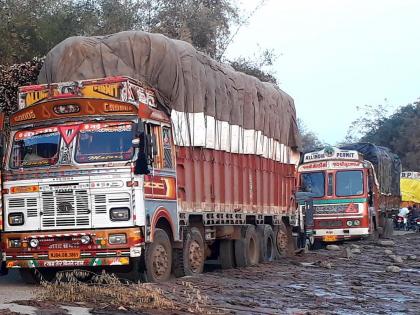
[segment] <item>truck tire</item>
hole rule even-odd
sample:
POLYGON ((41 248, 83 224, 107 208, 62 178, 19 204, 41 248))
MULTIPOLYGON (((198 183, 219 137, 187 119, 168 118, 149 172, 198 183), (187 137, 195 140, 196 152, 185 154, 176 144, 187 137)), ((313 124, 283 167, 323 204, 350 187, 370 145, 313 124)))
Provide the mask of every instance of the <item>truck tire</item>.
POLYGON ((243 227, 241 233, 241 237, 239 240, 235 240, 235 259, 237 267, 242 267, 253 266, 259 263, 260 243, 257 234, 253 225, 248 225, 243 227))
POLYGON ((274 233, 272 227, 269 225, 261 225, 257 227, 257 233, 259 237, 260 241, 260 262, 269 262, 273 261, 276 257, 277 256, 277 252, 274 237, 274 233))
POLYGON ((162 282, 169 280, 171 275, 172 257, 172 247, 171 242, 167 233, 163 229, 156 228, 154 234, 154 238, 153 242, 146 245, 145 256, 145 269, 146 281, 155 283, 162 282))
POLYGON ((275 226, 274 231, 275 242, 278 258, 283 257, 291 255, 292 252, 294 252, 294 241, 292 236, 291 229, 288 229, 284 223, 285 222, 281 222, 278 226, 275 226))
POLYGON ((235 260, 234 241, 232 240, 221 240, 219 246, 219 258, 220 264, 222 269, 230 269, 235 267, 235 260))
POLYGON ((393 224, 393 220, 390 218, 384 218, 384 225, 382 234, 380 236, 383 238, 390 238, 393 234, 393 229, 394 231, 393 224))
POLYGON ((184 240, 184 245, 182 249, 174 249, 173 254, 173 272, 176 277, 189 276, 197 275, 202 273, 204 268, 205 257, 204 242, 203 237, 199 229, 193 226, 185 235, 184 240))

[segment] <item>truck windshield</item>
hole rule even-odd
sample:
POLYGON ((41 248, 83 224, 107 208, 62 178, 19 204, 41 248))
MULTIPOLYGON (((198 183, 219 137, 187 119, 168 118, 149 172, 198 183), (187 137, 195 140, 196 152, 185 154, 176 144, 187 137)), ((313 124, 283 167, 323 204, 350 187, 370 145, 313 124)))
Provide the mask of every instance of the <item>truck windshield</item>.
POLYGON ((85 124, 79 133, 77 139, 75 159, 77 163, 89 163, 111 161, 122 161, 131 159, 133 155, 132 138, 132 123, 99 123, 97 124, 85 124))
POLYGON ((336 173, 336 196, 350 196, 359 195, 363 194, 363 172, 359 170, 355 170, 351 171, 340 171, 336 173))
POLYGON ((23 131, 21 131, 15 134, 14 140, 12 146, 10 164, 11 168, 24 168, 46 166, 50 166, 57 163, 59 154, 60 136, 59 132, 54 129, 23 131))
POLYGON ((325 193, 325 177, 323 172, 313 172, 311 173, 302 173, 301 176, 301 187, 303 191, 308 192, 312 192, 314 198, 315 197, 323 197, 325 193))

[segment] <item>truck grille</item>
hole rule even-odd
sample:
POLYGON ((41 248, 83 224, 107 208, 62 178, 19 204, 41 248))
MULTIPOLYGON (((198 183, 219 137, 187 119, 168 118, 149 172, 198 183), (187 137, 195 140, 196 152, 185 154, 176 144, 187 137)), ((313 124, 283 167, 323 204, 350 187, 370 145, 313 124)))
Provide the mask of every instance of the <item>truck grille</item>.
POLYGON ((340 227, 342 225, 342 221, 340 220, 320 220, 319 222, 319 226, 322 228, 336 227, 340 227))
POLYGON ((17 211, 25 213, 25 210, 28 218, 35 217, 39 216, 38 215, 38 199, 36 198, 12 198, 8 200, 8 204, 9 212, 15 212, 17 211))
MULTIPOLYGON (((349 207, 349 204, 338 204, 334 205, 316 205, 314 206, 315 214, 331 214, 342 213, 346 213, 346 211, 349 207)), ((359 205, 357 204, 353 204, 353 209, 357 210, 359 209, 359 205)))
POLYGON ((68 227, 83 227, 90 226, 91 222, 88 190, 59 190, 61 191, 43 192, 41 195, 43 216, 42 214, 42 228, 68 227))

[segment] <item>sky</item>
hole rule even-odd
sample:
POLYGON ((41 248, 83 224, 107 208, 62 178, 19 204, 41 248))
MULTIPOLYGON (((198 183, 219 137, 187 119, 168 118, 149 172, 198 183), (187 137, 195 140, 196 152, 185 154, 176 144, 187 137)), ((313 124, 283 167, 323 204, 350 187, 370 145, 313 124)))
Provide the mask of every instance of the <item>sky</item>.
MULTIPOLYGON (((269 0, 252 16, 246 26, 241 27, 226 53, 227 58, 253 56, 263 49, 273 49, 278 56, 272 68, 279 82, 279 87, 294 98, 298 117, 302 119, 305 125, 323 141, 332 145, 344 139, 350 124, 360 115, 355 106, 384 104, 389 106, 391 112, 402 106, 412 103, 420 97, 420 19, 418 15, 420 11, 420 0, 269 0)), ((240 0, 236 3, 245 14, 253 10, 260 0, 240 0)))

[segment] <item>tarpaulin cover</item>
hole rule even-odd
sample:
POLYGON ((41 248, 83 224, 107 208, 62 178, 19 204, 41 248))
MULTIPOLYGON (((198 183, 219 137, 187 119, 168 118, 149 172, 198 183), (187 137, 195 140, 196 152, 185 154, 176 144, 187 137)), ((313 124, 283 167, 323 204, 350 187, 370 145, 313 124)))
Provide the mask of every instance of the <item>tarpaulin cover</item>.
POLYGON ((229 66, 215 61, 186 42, 170 39, 162 35, 136 31, 128 31, 111 35, 98 37, 71 37, 60 43, 48 53, 38 79, 40 83, 62 82, 122 75, 146 82, 156 91, 158 99, 169 112, 174 111, 186 113, 203 113, 214 118, 218 121, 228 122, 229 126, 235 125, 247 130, 255 130, 260 132, 266 137, 292 148, 297 148, 300 144, 293 99, 273 84, 264 83, 253 77, 236 71, 229 66))
POLYGON ((420 179, 401 178, 401 189, 402 201, 420 204, 420 179))
POLYGON ((379 184, 381 193, 396 196, 400 196, 401 161, 397 155, 392 153, 388 148, 379 146, 369 143, 356 143, 339 147, 342 149, 355 150, 363 154, 364 159, 370 161, 374 166, 376 174, 379 184))

